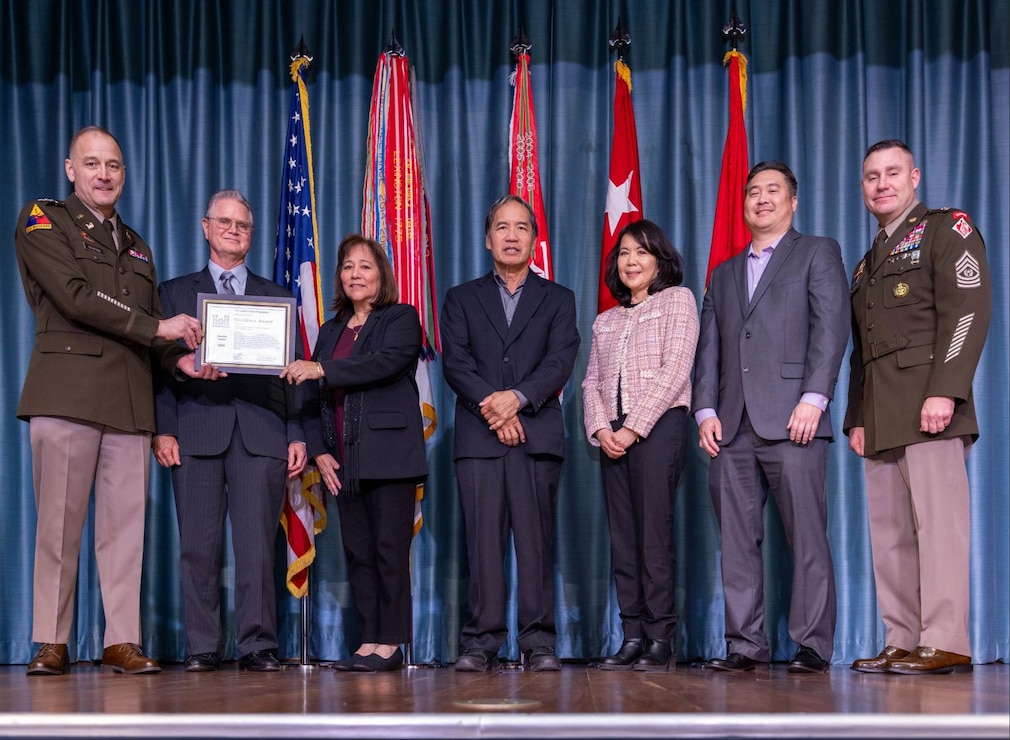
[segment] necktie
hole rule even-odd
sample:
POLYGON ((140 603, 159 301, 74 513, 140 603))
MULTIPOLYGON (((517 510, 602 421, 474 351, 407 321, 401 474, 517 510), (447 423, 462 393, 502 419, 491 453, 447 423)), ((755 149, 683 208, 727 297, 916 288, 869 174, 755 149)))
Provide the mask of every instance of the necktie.
POLYGON ((871 249, 867 267, 869 272, 872 272, 876 265, 880 264, 886 255, 886 250, 885 243, 887 239, 887 233, 884 228, 880 228, 873 242, 871 249))
POLYGON ((102 223, 103 227, 108 231, 114 246, 118 253, 119 246, 115 227, 111 219, 107 218, 102 223))
POLYGON ((229 271, 225 271, 221 274, 220 279, 222 286, 222 293, 232 295, 236 294, 235 288, 233 287, 232 282, 234 279, 234 275, 229 271))

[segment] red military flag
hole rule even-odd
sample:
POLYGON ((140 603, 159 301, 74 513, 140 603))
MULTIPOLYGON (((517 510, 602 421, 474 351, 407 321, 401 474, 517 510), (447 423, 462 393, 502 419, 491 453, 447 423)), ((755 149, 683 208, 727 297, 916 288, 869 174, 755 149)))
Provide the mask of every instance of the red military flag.
POLYGON ((521 43, 515 47, 517 64, 511 80, 514 87, 514 96, 509 137, 510 179, 510 193, 522 197, 533 209, 538 229, 538 236, 530 262, 531 269, 545 279, 553 280, 554 276, 548 228, 541 185, 538 160, 538 144, 535 114, 530 78, 528 45, 521 43))
POLYGON ((617 305, 605 283, 606 262, 618 234, 628 224, 643 218, 641 184, 636 127, 631 94, 631 68, 620 58, 615 66, 614 123, 602 240, 598 297, 598 313, 617 305))
POLYGON ((723 64, 729 66, 729 92, 730 114, 729 126, 723 153, 721 174, 706 281, 707 286, 712 272, 719 264, 742 251, 752 239, 743 219, 744 189, 749 168, 747 142, 744 118, 746 102, 746 57, 734 49, 725 55, 723 64))
MULTIPOLYGON (((412 69, 407 58, 395 40, 380 56, 374 78, 368 130, 366 173, 363 192, 362 233, 382 245, 390 258, 402 302, 414 306, 420 316, 423 338, 420 361, 415 372, 426 441, 432 436, 437 426, 437 418, 429 376, 429 362, 433 362, 440 347, 435 300, 434 269, 429 201, 427 194, 418 124, 414 111, 412 69)), ((413 534, 419 533, 423 523, 421 505, 424 488, 418 485, 413 534)))
MULTIPOLYGON (((311 357, 318 334, 323 313, 318 264, 318 245, 309 116, 309 100, 302 73, 311 59, 299 55, 291 63, 290 72, 293 83, 286 138, 274 268, 274 281, 291 291, 296 297, 304 358, 311 357)), ((308 592, 308 569, 315 557, 315 536, 325 529, 327 518, 321 477, 317 469, 310 464, 300 478, 289 480, 281 521, 287 543, 287 588, 297 599, 308 592)))

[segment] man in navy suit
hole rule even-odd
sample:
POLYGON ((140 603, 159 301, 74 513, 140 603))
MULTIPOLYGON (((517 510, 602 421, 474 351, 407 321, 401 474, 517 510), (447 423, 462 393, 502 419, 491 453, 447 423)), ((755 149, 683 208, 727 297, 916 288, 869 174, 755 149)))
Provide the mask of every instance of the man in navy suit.
POLYGON ((832 431, 829 407, 847 340, 849 317, 847 281, 837 241, 828 238, 802 235, 791 227, 797 203, 797 178, 782 162, 760 162, 750 171, 745 188, 744 217, 753 239, 749 247, 714 270, 703 302, 700 337, 695 368, 694 402, 701 448, 710 455, 709 486, 721 532, 727 656, 706 662, 708 668, 725 671, 746 671, 771 660, 763 623, 763 509, 769 490, 775 499, 793 556, 792 592, 788 622, 790 636, 799 647, 788 667, 789 672, 818 673, 826 670, 832 656, 836 611, 833 565, 827 538, 826 466, 832 431))
MULTIPOLYGON (((155 457, 162 466, 171 467, 178 519, 187 652, 186 671, 216 671, 222 656, 219 582, 226 515, 231 523, 235 562, 235 611, 240 668, 257 671, 278 671, 274 560, 275 540, 284 499, 286 478, 299 474, 306 463, 306 448, 292 388, 277 377, 234 373, 213 383, 196 380, 180 382, 163 373, 156 397, 155 457)), ((175 313, 197 314, 197 295, 203 293, 291 297, 285 289, 252 273, 243 262, 251 246, 253 223, 251 208, 241 192, 223 189, 210 197, 202 224, 210 250, 209 264, 202 271, 167 281, 158 288, 161 302, 175 313)))
POLYGON ((531 206, 517 196, 505 196, 491 206, 485 219, 486 244, 495 265, 489 274, 451 289, 446 296, 441 325, 445 378, 456 395, 454 461, 465 527, 470 575, 469 604, 472 616, 461 633, 462 653, 455 663, 458 671, 489 671, 507 634, 504 562, 510 528, 517 557, 519 647, 528 671, 557 671, 562 666, 553 652, 556 638, 553 579, 553 509, 564 453, 564 429, 559 393, 572 372, 580 340, 577 332, 574 293, 531 272, 529 264, 538 229, 531 206))

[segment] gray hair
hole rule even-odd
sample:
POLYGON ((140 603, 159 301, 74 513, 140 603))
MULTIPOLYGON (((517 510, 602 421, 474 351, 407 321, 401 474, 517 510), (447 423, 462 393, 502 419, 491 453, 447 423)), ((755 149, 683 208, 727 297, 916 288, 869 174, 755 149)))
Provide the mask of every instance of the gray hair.
POLYGON ((209 218, 214 205, 221 200, 228 199, 235 200, 243 204, 249 212, 250 216, 250 222, 254 223, 253 214, 253 210, 250 204, 244 195, 236 189, 222 189, 213 193, 208 200, 206 208, 205 217, 209 218))

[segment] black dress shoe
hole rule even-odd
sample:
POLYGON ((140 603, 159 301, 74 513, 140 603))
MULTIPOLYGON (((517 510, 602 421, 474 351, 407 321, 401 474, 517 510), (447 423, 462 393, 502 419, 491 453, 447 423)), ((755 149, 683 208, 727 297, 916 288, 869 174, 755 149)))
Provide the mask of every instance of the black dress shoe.
POLYGON ((280 669, 280 665, 272 650, 256 650, 240 658, 239 664, 241 669, 252 671, 266 672, 277 671, 280 669))
POLYGON ((354 658, 352 665, 354 671, 361 672, 367 672, 390 671, 400 669, 403 663, 403 653, 398 646, 389 658, 383 658, 375 652, 371 654, 354 658))
POLYGON ((458 672, 485 672, 490 670, 497 661, 497 655, 490 651, 478 648, 472 648, 467 650, 456 658, 455 669, 458 672))
POLYGON ((642 655, 644 651, 644 641, 640 638, 625 639, 621 647, 617 653, 600 661, 597 667, 602 670, 630 670, 632 666, 642 655))
POLYGON ((538 646, 530 649, 524 652, 524 663, 525 669, 534 672, 556 672, 561 670, 561 665, 560 661, 556 656, 553 648, 544 646, 538 646))
POLYGON ((190 672, 209 672, 216 671, 220 667, 221 659, 219 653, 215 652, 206 652, 187 656, 185 660, 185 671, 190 672))
POLYGON ((793 658, 787 667, 787 671, 791 673, 823 673, 829 666, 828 661, 824 660, 816 651, 809 647, 801 646, 797 651, 793 658))
POLYGON ((729 653, 726 658, 718 658, 709 660, 704 665, 705 668, 727 672, 738 672, 754 670, 761 662, 738 653, 729 653))
POLYGON ((672 648, 669 639, 647 640, 645 651, 632 667, 634 671, 657 672, 664 672, 668 670, 672 657, 672 648))

